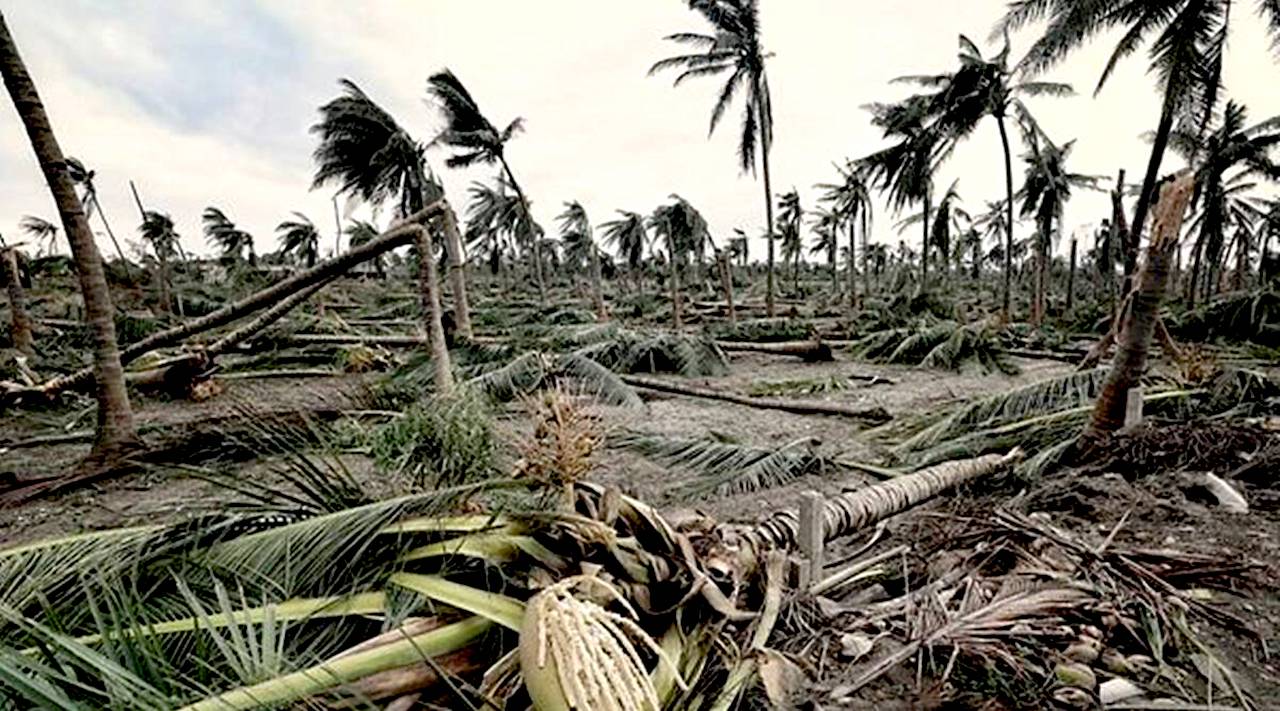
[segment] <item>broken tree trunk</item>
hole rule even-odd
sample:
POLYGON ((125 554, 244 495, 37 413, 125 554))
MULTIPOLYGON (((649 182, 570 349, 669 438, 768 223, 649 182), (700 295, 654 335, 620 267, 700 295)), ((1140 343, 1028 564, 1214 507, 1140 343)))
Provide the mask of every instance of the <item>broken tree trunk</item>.
POLYGON ((736 326, 737 321, 734 301, 732 277, 728 253, 717 252, 716 256, 722 288, 724 294, 728 317, 730 326, 736 326))
POLYGON ((799 341, 764 343, 748 342, 732 342, 718 341, 717 345, 726 352, 749 352, 800 357, 808 362, 831 361, 833 356, 830 346, 819 338, 806 341, 799 341))
POLYGON ((893 418, 881 407, 858 407, 832 402, 790 399, 753 397, 704 388, 683 385, 675 382, 635 375, 621 375, 621 380, 634 387, 679 395, 722 401, 762 409, 771 409, 807 415, 832 415, 854 418, 870 423, 883 423, 893 418))
POLYGON ((456 330, 458 334, 464 338, 469 339, 474 335, 471 322, 465 268, 462 252, 462 240, 454 211, 446 204, 440 213, 440 217, 448 261, 450 288, 453 294, 456 330))
POLYGON ((429 340, 417 335, 370 335, 354 333, 352 334, 295 334, 276 337, 270 340, 276 343, 287 345, 341 345, 364 344, 391 348, 396 347, 419 347, 429 345, 429 340))
POLYGON ((1130 305, 1118 339, 1119 347, 1111 369, 1093 411, 1093 415, 1085 433, 1086 445, 1121 429, 1124 425, 1126 402, 1129 389, 1137 384, 1145 369, 1150 344, 1156 329, 1173 250, 1177 245, 1186 210, 1194 188, 1194 175, 1184 172, 1161 190, 1160 199, 1154 212, 1154 226, 1146 257, 1138 274, 1130 305))
MULTIPOLYGON (((353 266, 414 240, 418 223, 439 214, 448 203, 442 200, 405 219, 395 223, 377 237, 337 256, 204 316, 153 334, 127 347, 120 352, 120 362, 126 364, 153 350, 177 344, 192 336, 232 322, 315 284, 328 282, 342 275, 353 266)), ((53 378, 36 389, 41 396, 50 397, 66 389, 82 389, 93 383, 94 377, 92 368, 53 378)))
POLYGON ((31 319, 27 309, 25 292, 22 286, 17 261, 16 248, 0 250, 0 278, 4 279, 11 313, 11 335, 14 346, 20 353, 28 357, 34 356, 34 351, 31 319))
POLYGON ((438 277, 431 242, 431 234, 426 228, 418 226, 412 230, 418 250, 420 288, 423 301, 423 310, 430 346, 435 386, 438 393, 446 394, 452 390, 453 384, 452 373, 447 344, 442 322, 442 310, 438 277))

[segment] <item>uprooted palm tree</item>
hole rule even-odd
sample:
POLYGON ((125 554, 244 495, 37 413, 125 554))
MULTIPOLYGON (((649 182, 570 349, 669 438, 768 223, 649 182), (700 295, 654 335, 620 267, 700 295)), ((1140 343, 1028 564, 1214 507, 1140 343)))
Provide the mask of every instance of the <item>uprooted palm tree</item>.
POLYGON ((203 230, 207 239, 221 249, 223 258, 236 263, 244 260, 247 251, 247 261, 250 266, 256 266, 256 254, 253 237, 247 232, 238 228, 221 209, 211 206, 206 208, 202 214, 203 230))
POLYGON ((850 308, 857 309, 860 303, 856 285, 857 234, 861 232, 862 248, 863 294, 870 294, 867 244, 872 218, 872 201, 869 188, 864 175, 853 165, 847 162, 843 167, 837 166, 840 182, 832 184, 820 184, 816 186, 824 191, 819 201, 829 206, 831 213, 847 224, 849 235, 847 248, 848 260, 848 286, 850 308))
MULTIPOLYGON (((1223 83, 1223 68, 1231 27, 1233 0, 1164 0, 1160 2, 1135 2, 1131 0, 1100 0, 1082 3, 1071 0, 1022 0, 1012 3, 996 32, 1006 32, 1042 22, 1046 27, 1018 67, 1028 75, 1044 71, 1099 35, 1116 30, 1122 31, 1094 92, 1100 92, 1119 63, 1147 45, 1151 72, 1159 79, 1162 98, 1160 113, 1138 201, 1135 206, 1126 252, 1136 255, 1154 198, 1163 158, 1177 121, 1192 132, 1200 132, 1210 121, 1219 102, 1223 83)), ((1280 32, 1280 5, 1270 0, 1258 0, 1257 9, 1262 22, 1273 36, 1280 32)))
POLYGON ((994 118, 1000 134, 1004 162, 1007 212, 1004 233, 1006 237, 1002 309, 1007 319, 1009 315, 1012 271, 1013 199, 1012 153, 1008 136, 1007 120, 1011 118, 1021 124, 1035 124, 1023 99, 1037 96, 1067 96, 1074 90, 1067 84, 1028 80, 1017 76, 1009 65, 1010 45, 1006 35, 1004 49, 993 58, 985 59, 979 47, 965 35, 959 35, 959 70, 939 75, 907 77, 902 79, 938 89, 928 97, 936 127, 958 140, 969 136, 986 117, 994 118))
POLYGON ((773 117, 765 61, 770 56, 762 47, 757 0, 689 0, 689 7, 698 12, 712 27, 712 34, 678 33, 667 36, 669 41, 694 48, 692 53, 673 56, 655 63, 650 70, 650 74, 670 69, 680 71, 673 83, 677 85, 690 78, 727 74, 729 78, 721 89, 711 115, 709 133, 713 133, 736 96, 741 92, 745 95, 741 137, 738 142, 739 164, 743 172, 754 171, 758 144, 764 191, 767 262, 766 306, 769 317, 775 316, 774 249, 772 234, 774 219, 769 157, 773 139, 773 117))
POLYGON ((279 236, 281 254, 291 257, 309 268, 314 266, 318 256, 319 242, 320 236, 316 227, 309 218, 299 212, 293 212, 294 219, 281 222, 275 229, 279 236))
POLYGON ((1170 133, 1170 146, 1193 166, 1200 189, 1194 201, 1199 203, 1199 215, 1191 222, 1191 230, 1196 236, 1192 252, 1192 269, 1187 291, 1189 305, 1194 305, 1200 281, 1202 258, 1208 267, 1203 289, 1207 298, 1217 286, 1227 233, 1247 228, 1264 213, 1261 198, 1252 198, 1247 194, 1256 186, 1251 180, 1257 178, 1280 180, 1280 164, 1272 157, 1280 141, 1280 115, 1249 126, 1247 108, 1229 100, 1214 125, 1206 132, 1200 133, 1178 128, 1170 133))
POLYGON ((158 278, 161 306, 164 313, 170 313, 172 295, 170 261, 174 255, 176 246, 179 241, 172 218, 167 214, 154 211, 144 211, 143 221, 139 228, 140 236, 152 249, 156 256, 159 272, 158 278))
POLYGON ((620 259, 625 262, 639 290, 643 293, 643 271, 644 249, 649 239, 644 217, 638 213, 619 210, 620 218, 600 224, 604 243, 614 248, 620 259))
POLYGON ((578 201, 565 202, 565 210, 556 218, 560 221, 562 235, 566 244, 566 254, 569 250, 570 235, 575 235, 585 253, 591 277, 591 289, 592 299, 598 320, 605 321, 608 317, 602 293, 599 253, 592 235, 592 227, 585 210, 578 201))
POLYGON ((376 206, 392 201, 398 216, 407 217, 439 202, 444 206, 438 221, 449 260, 449 283, 453 293, 455 318, 459 333, 469 338, 471 330, 465 275, 461 265, 461 239, 452 209, 444 199, 444 192, 424 160, 425 147, 409 135, 386 110, 374 101, 352 81, 344 79, 339 81, 344 93, 319 108, 320 121, 309 129, 320 138, 313 155, 316 166, 313 189, 337 183, 339 193, 359 198, 376 206))
POLYGON ((97 388, 98 425, 92 458, 106 464, 137 440, 115 331, 114 312, 101 258, 73 182, 68 174, 66 162, 40 97, 2 14, 0 14, 0 73, 58 209, 61 222, 68 238, 84 305, 86 320, 93 338, 93 368, 91 373, 97 388))
MULTIPOLYGON (((445 160, 448 167, 461 168, 479 164, 499 164, 516 195, 526 224, 533 224, 530 203, 514 175, 505 154, 506 144, 523 130, 523 118, 516 117, 501 132, 484 116, 475 100, 457 77, 446 68, 428 78, 428 94, 433 99, 446 122, 445 130, 432 142, 452 148, 453 154, 445 160)), ((540 297, 545 299, 546 291, 540 244, 534 239, 531 254, 540 297)))

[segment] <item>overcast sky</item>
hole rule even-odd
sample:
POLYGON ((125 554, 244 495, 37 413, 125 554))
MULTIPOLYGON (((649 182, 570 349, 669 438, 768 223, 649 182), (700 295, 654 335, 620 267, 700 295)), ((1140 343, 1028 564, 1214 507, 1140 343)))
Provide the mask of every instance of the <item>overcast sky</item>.
MULTIPOLYGON (((426 76, 447 66, 465 83, 491 121, 500 126, 519 115, 528 130, 509 145, 508 158, 534 204, 535 217, 551 231, 563 200, 580 200, 598 224, 623 209, 647 213, 675 191, 701 209, 719 240, 739 227, 754 235, 763 231, 762 186, 750 175, 740 175, 736 163, 737 111, 707 140, 708 115, 720 80, 692 81, 673 89, 668 76, 646 77, 651 63, 675 52, 663 35, 705 28, 682 0, 129 0, 0 0, 5 16, 44 99, 63 149, 96 170, 99 193, 117 234, 135 241, 138 218, 127 184, 134 179, 148 208, 172 213, 187 249, 208 252, 198 221, 204 207, 215 204, 255 237, 259 253, 276 249, 274 227, 296 209, 310 216, 325 233, 324 251, 331 249, 335 229, 331 190, 310 191, 316 107, 338 94, 337 79, 352 78, 423 142, 435 136, 440 122, 424 101, 426 76)), ((964 32, 995 53, 986 36, 1003 11, 1004 0, 901 0, 881 4, 854 0, 760 0, 775 115, 774 191, 798 188, 806 209, 815 203, 815 183, 833 180, 832 162, 869 153, 882 145, 862 106, 900 97, 909 89, 889 83, 896 75, 943 72, 955 66, 957 34, 964 32)), ((1154 127, 1159 105, 1144 54, 1125 63, 1098 97, 1092 91, 1113 39, 1106 36, 1044 76, 1076 86, 1077 97, 1033 100, 1032 109, 1055 142, 1078 140, 1069 165, 1076 172, 1112 176, 1123 166, 1135 181, 1144 169, 1148 148, 1140 136, 1154 127)), ((13 242, 21 216, 58 217, 16 115, 6 99, 0 109, 0 233, 13 242)), ((1276 66, 1251 8, 1237 12, 1226 70, 1228 94, 1249 106, 1253 120, 1280 113, 1276 66)), ((1003 195, 1003 172, 996 127, 990 123, 959 148, 936 182, 939 192, 959 178, 959 192, 973 212, 1003 195)), ((1109 211, 1105 195, 1081 194, 1067 206, 1067 233, 1086 234, 1109 211)), ((439 153, 429 157, 459 207, 471 180, 492 180, 491 168, 448 172, 439 153)), ((896 217, 881 210, 875 217, 874 240, 897 243, 896 217)), ((1035 37, 1033 30, 1014 39, 1015 55, 1035 37)))

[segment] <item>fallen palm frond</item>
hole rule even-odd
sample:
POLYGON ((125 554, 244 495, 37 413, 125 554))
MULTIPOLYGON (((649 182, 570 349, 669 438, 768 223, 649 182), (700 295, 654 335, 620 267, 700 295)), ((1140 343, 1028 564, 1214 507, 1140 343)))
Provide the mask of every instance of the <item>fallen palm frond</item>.
POLYGON ((782 486, 798 478, 822 473, 836 466, 815 452, 816 440, 808 437, 776 448, 758 448, 693 438, 673 438, 629 432, 610 440, 613 446, 635 451, 660 464, 684 468, 699 474, 699 478, 683 485, 676 492, 677 497, 683 499, 699 498, 710 493, 725 495, 758 491, 782 486))
POLYGON ((728 402, 763 409, 772 409, 800 414, 814 414, 844 416, 875 424, 883 423, 892 418, 883 407, 875 406, 866 407, 827 401, 752 397, 706 388, 685 385, 674 381, 632 375, 622 376, 624 382, 638 388, 687 396, 728 402))
POLYGON ((856 387, 855 383, 864 383, 863 387, 893 383, 890 379, 875 375, 837 375, 828 377, 791 379, 778 381, 760 381, 753 383, 748 392, 753 396, 802 395, 807 395, 840 392, 856 387))
POLYGON ((1019 371, 1009 360, 996 332, 985 323, 959 324, 949 320, 938 323, 922 323, 915 327, 887 329, 871 333, 854 342, 850 348, 857 357, 873 362, 894 363, 952 370, 959 370, 971 363, 985 371, 1013 374, 1019 371))
POLYGON ((713 337, 721 341, 771 342, 794 341, 804 339, 811 335, 814 329, 813 324, 802 320, 774 318, 776 319, 756 319, 739 321, 735 324, 718 323, 708 329, 713 337))
POLYGON ((608 336, 574 351, 620 373, 654 373, 669 372, 691 377, 720 375, 728 371, 728 360, 715 341, 702 336, 665 332, 644 333, 618 329, 608 336))

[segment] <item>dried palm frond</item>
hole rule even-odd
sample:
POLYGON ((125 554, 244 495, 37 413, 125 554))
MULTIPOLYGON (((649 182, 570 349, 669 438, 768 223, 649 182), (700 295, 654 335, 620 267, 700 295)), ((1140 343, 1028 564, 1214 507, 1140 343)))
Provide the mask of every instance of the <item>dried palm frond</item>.
POLYGON ((628 432, 611 440, 611 445, 635 451, 663 465, 682 467, 698 473, 702 477, 677 489, 676 496, 683 499, 697 498, 713 492, 721 496, 762 490, 782 486, 800 477, 820 473, 833 465, 815 453, 817 439, 805 438, 777 448, 759 448, 695 438, 674 438, 628 432))

